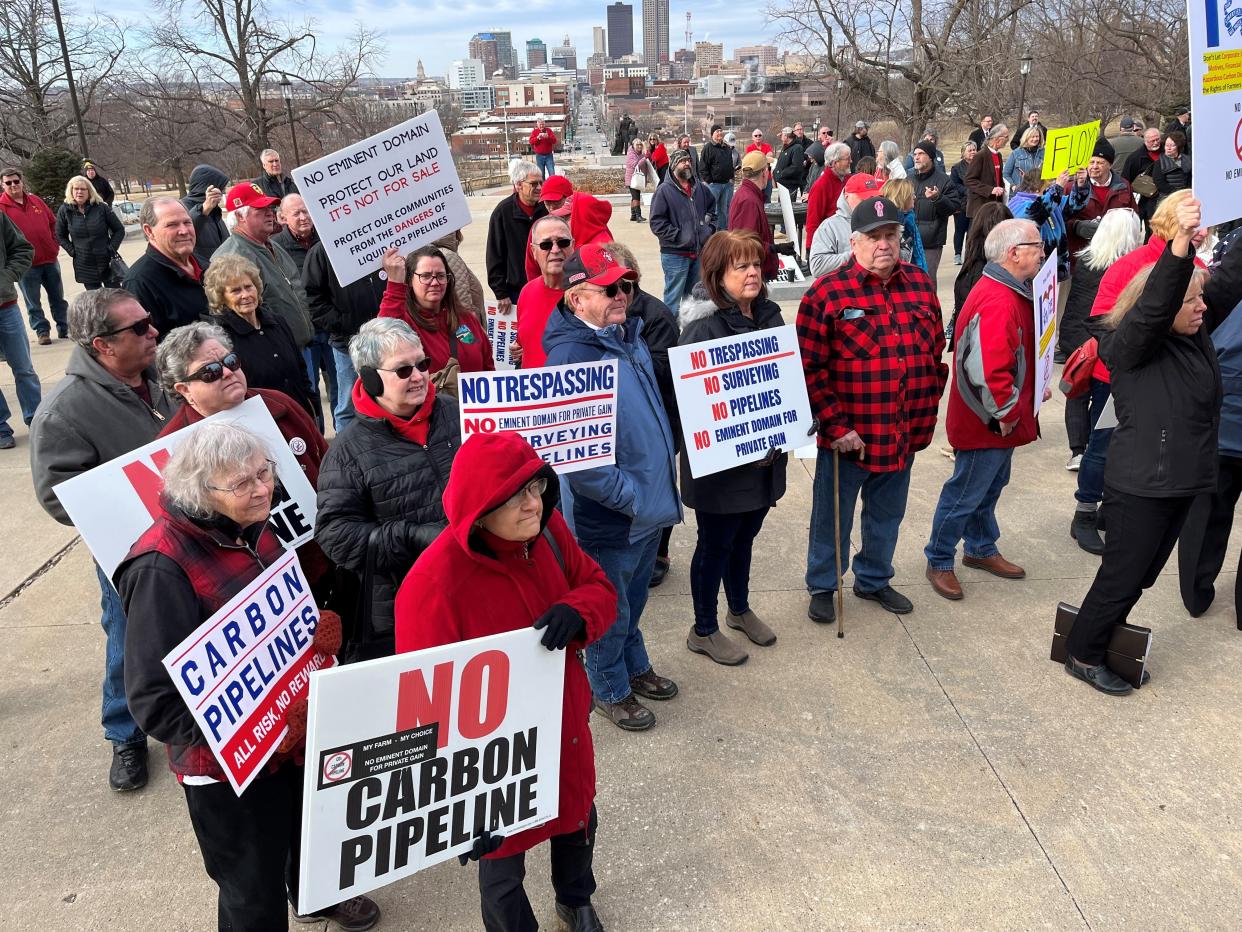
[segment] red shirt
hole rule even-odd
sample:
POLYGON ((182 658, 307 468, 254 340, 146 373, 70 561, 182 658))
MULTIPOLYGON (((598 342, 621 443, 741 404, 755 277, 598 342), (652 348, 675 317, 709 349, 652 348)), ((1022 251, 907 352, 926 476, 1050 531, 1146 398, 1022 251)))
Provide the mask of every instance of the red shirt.
POLYGON ((563 296, 563 291, 548 287, 540 276, 529 281, 523 288, 517 301, 518 343, 522 348, 522 357, 520 368, 527 369, 543 367, 546 363, 546 354, 543 347, 542 338, 552 313, 563 296))
MULTIPOLYGON (((431 374, 444 368, 450 357, 450 345, 447 333, 447 315, 441 312, 435 330, 428 329, 413 319, 406 309, 407 283, 388 281, 378 316, 404 320, 418 335, 422 343, 424 352, 431 361, 431 374)), ((482 324, 472 312, 466 311, 459 315, 456 356, 462 372, 490 371, 495 369, 491 347, 482 324)))
POLYGON ((1004 187, 1002 168, 1002 159, 1000 153, 990 149, 994 169, 995 187, 1004 187))
POLYGON ((770 156, 773 154, 773 150, 772 146, 766 143, 756 144, 752 142, 752 143, 748 145, 744 151, 744 154, 754 151, 760 151, 766 156, 770 156))

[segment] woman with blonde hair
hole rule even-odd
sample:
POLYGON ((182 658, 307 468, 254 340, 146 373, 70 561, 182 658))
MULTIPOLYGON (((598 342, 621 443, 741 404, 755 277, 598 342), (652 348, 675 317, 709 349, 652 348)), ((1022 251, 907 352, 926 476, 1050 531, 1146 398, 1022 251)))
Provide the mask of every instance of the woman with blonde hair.
POLYGON ((927 263, 914 209, 914 186, 912 181, 905 177, 893 178, 885 183, 881 190, 881 195, 891 201, 899 210, 902 223, 901 250, 901 258, 918 266, 926 273, 927 263))
POLYGON ((63 202, 58 211, 56 221, 56 235, 61 247, 72 257, 75 280, 90 291, 105 286, 119 288, 121 284, 120 278, 112 268, 112 261, 124 239, 125 231, 121 222, 98 194, 88 178, 82 175, 75 175, 67 182, 63 202))

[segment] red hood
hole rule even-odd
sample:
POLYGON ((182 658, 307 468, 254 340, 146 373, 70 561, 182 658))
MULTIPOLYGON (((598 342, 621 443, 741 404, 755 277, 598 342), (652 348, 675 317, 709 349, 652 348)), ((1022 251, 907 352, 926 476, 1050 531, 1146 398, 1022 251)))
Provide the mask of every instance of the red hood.
POLYGON ((573 195, 570 222, 571 231, 576 249, 595 242, 611 242, 613 237, 607 225, 611 217, 613 208, 611 203, 582 192, 578 192, 573 195))
POLYGON ((526 440, 515 432, 504 431, 499 433, 474 434, 465 441, 457 452, 443 496, 443 504, 451 532, 465 552, 474 553, 469 544, 470 535, 477 520, 503 503, 539 473, 545 474, 550 482, 544 494, 542 525, 546 525, 559 498, 559 487, 556 475, 535 452, 526 440))

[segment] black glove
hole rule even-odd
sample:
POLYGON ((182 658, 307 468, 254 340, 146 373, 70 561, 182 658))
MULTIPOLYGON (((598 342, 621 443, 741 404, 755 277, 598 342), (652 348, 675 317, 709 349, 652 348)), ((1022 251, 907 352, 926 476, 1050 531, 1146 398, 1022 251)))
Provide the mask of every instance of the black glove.
POLYGON ((504 842, 504 836, 494 835, 489 831, 485 830, 475 837, 471 851, 457 855, 459 863, 464 866, 470 861, 478 861, 483 857, 497 850, 504 842))
POLYGON ((562 603, 555 603, 532 624, 535 629, 546 629, 540 641, 548 650, 557 650, 566 648, 571 641, 585 630, 585 621, 576 610, 562 603))
POLYGON ((754 464, 758 467, 770 467, 774 465, 783 452, 780 447, 771 447, 763 459, 754 464))
POLYGON ((1027 218, 1038 226, 1042 226, 1049 218, 1048 211, 1042 200, 1036 198, 1027 209, 1027 218))
POLYGON ((1087 220, 1077 221, 1075 225, 1075 231, 1081 239, 1089 241, 1092 239, 1100 224, 1100 217, 1092 220, 1087 220))
POLYGON ((807 432, 807 437, 815 437, 818 435, 820 428, 820 422, 817 417, 813 417, 811 426, 807 432))

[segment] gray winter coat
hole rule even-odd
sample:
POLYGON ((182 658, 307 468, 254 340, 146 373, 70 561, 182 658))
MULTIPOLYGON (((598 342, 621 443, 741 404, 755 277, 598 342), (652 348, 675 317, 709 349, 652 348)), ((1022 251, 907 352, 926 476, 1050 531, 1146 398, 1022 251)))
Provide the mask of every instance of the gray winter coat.
POLYGON ((811 244, 810 255, 811 274, 817 277, 836 270, 846 264, 852 256, 850 241, 852 211, 843 192, 838 200, 837 210, 835 214, 822 222, 816 231, 811 244))
POLYGON ((258 266, 263 283, 263 291, 260 302, 264 309, 279 314, 287 322, 299 348, 304 348, 311 341, 313 333, 308 300, 297 265, 291 256, 279 245, 271 243, 268 249, 234 231, 215 253, 215 259, 228 255, 239 255, 251 260, 258 266))

